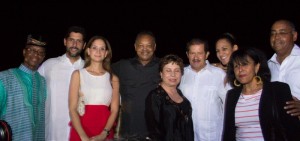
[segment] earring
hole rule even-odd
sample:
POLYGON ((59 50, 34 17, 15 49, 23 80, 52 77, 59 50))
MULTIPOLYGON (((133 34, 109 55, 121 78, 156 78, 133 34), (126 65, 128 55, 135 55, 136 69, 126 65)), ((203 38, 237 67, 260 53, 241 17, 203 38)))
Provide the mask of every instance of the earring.
POLYGON ((257 80, 257 84, 262 84, 262 80, 261 77, 256 75, 255 78, 257 80))
POLYGON ((240 82, 239 84, 238 82, 235 78, 234 83, 234 85, 237 87, 241 86, 240 82))

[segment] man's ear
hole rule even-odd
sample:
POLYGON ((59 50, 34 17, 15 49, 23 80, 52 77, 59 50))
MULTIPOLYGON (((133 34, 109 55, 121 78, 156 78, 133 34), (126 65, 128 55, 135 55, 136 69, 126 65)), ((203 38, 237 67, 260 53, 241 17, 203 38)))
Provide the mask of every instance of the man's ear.
POLYGON ((206 57, 205 59, 207 59, 210 54, 209 50, 208 52, 207 50, 206 57))

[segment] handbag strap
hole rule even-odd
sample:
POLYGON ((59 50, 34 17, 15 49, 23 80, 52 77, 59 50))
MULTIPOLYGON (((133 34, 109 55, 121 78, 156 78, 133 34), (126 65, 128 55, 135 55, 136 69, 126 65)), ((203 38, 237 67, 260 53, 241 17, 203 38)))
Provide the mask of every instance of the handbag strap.
POLYGON ((84 85, 83 76, 83 72, 82 72, 85 68, 84 69, 80 69, 79 72, 79 77, 80 81, 79 86, 79 94, 78 92, 79 96, 79 97, 84 96, 84 95, 81 90, 81 87, 83 83, 84 85))

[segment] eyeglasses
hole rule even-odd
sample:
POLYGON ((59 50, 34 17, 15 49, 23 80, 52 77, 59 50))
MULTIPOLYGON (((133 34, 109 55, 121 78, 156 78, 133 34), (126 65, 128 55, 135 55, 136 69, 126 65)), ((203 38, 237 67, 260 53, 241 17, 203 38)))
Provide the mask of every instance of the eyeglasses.
POLYGON ((82 44, 83 42, 83 40, 70 38, 67 38, 67 41, 73 43, 71 44, 75 43, 82 44))
POLYGON ((45 56, 45 52, 43 51, 39 51, 31 48, 27 48, 28 53, 32 55, 35 54, 41 57, 44 57, 45 56))
POLYGON ((285 36, 291 33, 293 32, 291 31, 292 32, 285 31, 281 31, 277 32, 275 31, 271 31, 270 36, 285 36))

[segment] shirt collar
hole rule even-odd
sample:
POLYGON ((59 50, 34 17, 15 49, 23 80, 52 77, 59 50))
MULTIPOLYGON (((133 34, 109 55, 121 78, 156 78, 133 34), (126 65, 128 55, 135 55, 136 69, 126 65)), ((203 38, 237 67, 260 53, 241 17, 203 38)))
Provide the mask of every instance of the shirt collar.
POLYGON ((20 70, 24 72, 29 74, 33 74, 37 72, 35 69, 34 71, 30 69, 23 64, 22 63, 19 67, 20 70))
MULTIPOLYGON (((146 63, 145 67, 152 66, 158 63, 159 63, 159 58, 158 58, 155 56, 154 55, 152 59, 147 65, 146 63)), ((132 60, 132 63, 138 65, 136 64, 142 65, 138 59, 137 55, 136 58, 135 56, 132 60)))
MULTIPOLYGON (((205 61, 206 63, 205 67, 200 70, 201 71, 195 73, 200 73, 202 71, 206 71, 206 70, 210 72, 214 71, 212 69, 213 66, 208 62, 210 61, 207 60, 205 61)), ((195 72, 191 67, 191 66, 190 64, 187 68, 192 71, 195 72)))
MULTIPOLYGON (((294 46, 289 56, 300 56, 300 49, 298 45, 294 44, 294 46)), ((277 59, 275 58, 277 58, 277 54, 275 52, 268 62, 278 63, 277 59)))
MULTIPOLYGON (((73 65, 78 66, 84 64, 84 60, 80 57, 77 61, 75 61, 73 65)), ((71 63, 70 59, 67 57, 66 53, 62 55, 61 58, 62 61, 71 63)))

